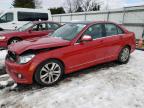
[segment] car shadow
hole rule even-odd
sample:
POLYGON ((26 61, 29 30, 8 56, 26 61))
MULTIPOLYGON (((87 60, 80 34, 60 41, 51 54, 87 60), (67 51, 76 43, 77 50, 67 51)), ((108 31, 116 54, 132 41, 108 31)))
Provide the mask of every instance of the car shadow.
POLYGON ((111 62, 109 62, 101 64, 100 64, 87 68, 77 71, 74 72, 66 75, 65 74, 63 80, 65 80, 76 77, 80 77, 84 75, 85 74, 89 74, 95 72, 99 72, 99 70, 106 69, 111 67, 115 67, 119 65, 121 64, 119 64, 115 61, 111 62))

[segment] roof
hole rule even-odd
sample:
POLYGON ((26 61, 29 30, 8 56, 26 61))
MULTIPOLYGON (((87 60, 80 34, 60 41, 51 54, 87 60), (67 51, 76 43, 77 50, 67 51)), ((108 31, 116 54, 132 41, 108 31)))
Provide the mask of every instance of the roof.
POLYGON ((68 23, 81 24, 85 24, 86 25, 96 23, 112 23, 114 22, 106 21, 72 21, 70 22, 64 22, 67 24, 68 23))
POLYGON ((48 23, 46 22, 56 23, 60 24, 60 23, 52 21, 31 21, 36 24, 39 23, 48 23))
POLYGON ((43 10, 44 11, 49 11, 47 9, 43 9, 42 7, 42 9, 38 9, 28 8, 10 8, 7 10, 12 10, 21 11, 19 10, 24 11, 28 11, 26 10, 31 11, 39 11, 43 10))

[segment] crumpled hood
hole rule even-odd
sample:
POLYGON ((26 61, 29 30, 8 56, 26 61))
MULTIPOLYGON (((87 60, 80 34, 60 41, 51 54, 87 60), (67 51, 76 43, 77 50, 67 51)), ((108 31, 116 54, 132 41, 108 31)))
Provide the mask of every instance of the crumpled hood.
POLYGON ((35 50, 49 48, 59 47, 62 46, 66 46, 70 45, 70 41, 64 40, 59 38, 49 37, 44 37, 42 38, 36 38, 28 40, 25 40, 21 42, 19 42, 15 44, 10 45, 8 48, 9 50, 16 53, 17 54, 21 54, 26 51, 28 50, 32 50, 30 49, 35 50))

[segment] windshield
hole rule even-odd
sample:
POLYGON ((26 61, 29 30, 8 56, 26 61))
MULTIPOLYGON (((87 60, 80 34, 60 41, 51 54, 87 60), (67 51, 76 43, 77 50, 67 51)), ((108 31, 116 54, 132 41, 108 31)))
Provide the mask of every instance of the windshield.
POLYGON ((34 25, 32 24, 34 23, 31 22, 27 23, 21 27, 16 30, 20 31, 24 31, 28 29, 34 25))
POLYGON ((67 24, 63 26, 57 30, 50 36, 55 37, 61 38, 65 40, 73 40, 71 39, 75 38, 75 36, 87 25, 83 24, 67 24))

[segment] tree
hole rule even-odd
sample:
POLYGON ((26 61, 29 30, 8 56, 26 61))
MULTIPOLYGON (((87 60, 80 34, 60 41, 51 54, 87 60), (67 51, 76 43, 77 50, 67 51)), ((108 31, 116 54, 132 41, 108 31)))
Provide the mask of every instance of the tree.
POLYGON ((66 6, 68 13, 72 13, 73 12, 72 9, 73 11, 72 6, 72 0, 66 0, 66 6))
POLYGON ((15 7, 22 8, 35 8, 36 7, 35 4, 35 0, 14 0, 13 3, 14 8, 15 7))
POLYGON ((100 6, 102 5, 100 1, 101 0, 66 0, 66 9, 68 13, 77 12, 91 11, 95 11, 100 10, 100 6))
POLYGON ((89 11, 90 5, 92 0, 83 0, 82 7, 84 11, 89 11))
POLYGON ((35 7, 38 8, 43 8, 41 7, 42 1, 38 0, 35 0, 35 7))
POLYGON ((82 7, 84 11, 96 11, 100 10, 100 5, 101 7, 102 3, 100 0, 83 0, 82 7))
POLYGON ((65 13, 64 8, 62 7, 58 7, 60 8, 51 8, 50 10, 52 14, 61 14, 65 13))
POLYGON ((78 7, 76 11, 74 12, 83 12, 83 11, 82 7, 78 7))
POLYGON ((83 10, 81 6, 83 0, 66 0, 65 5, 65 9, 68 13, 77 12, 82 12, 83 10))
POLYGON ((91 7, 90 6, 89 11, 96 11, 100 10, 100 3, 92 2, 91 7))
POLYGON ((83 1, 84 0, 73 0, 73 3, 74 7, 73 5, 74 11, 75 12, 83 12, 83 10, 81 6, 81 5, 83 1))

